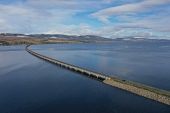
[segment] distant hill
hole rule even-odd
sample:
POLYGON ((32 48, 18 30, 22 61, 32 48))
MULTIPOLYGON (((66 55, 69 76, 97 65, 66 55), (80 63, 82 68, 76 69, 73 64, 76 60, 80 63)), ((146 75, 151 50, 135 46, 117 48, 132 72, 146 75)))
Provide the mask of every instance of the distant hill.
POLYGON ((39 44, 56 43, 74 43, 79 42, 83 43, 96 42, 108 42, 113 40, 111 39, 98 36, 90 35, 85 35, 81 36, 71 35, 53 34, 28 34, 30 35, 25 34, 21 34, 5 33, 1 33, 0 36, 0 45, 7 45, 24 44, 39 44))
POLYGON ((76 35, 72 35, 54 34, 24 34, 6 33, 1 33, 0 36, 0 45, 8 45, 25 44, 43 44, 60 43, 83 43, 100 42, 104 43, 102 42, 120 41, 137 42, 168 42, 169 44, 170 40, 164 39, 151 39, 140 37, 132 37, 116 38, 112 39, 99 36, 91 35, 84 35, 80 36, 76 35))
POLYGON ((123 41, 136 42, 145 42, 143 41, 148 42, 170 42, 170 40, 166 39, 153 39, 149 38, 137 37, 126 37, 122 38, 115 38, 114 41, 123 41))
POLYGON ((59 38, 69 40, 74 40, 86 42, 93 41, 110 41, 113 39, 105 38, 100 36, 90 35, 84 35, 80 36, 74 35, 70 35, 56 34, 32 34, 30 35, 26 35, 28 36, 38 38, 59 38))

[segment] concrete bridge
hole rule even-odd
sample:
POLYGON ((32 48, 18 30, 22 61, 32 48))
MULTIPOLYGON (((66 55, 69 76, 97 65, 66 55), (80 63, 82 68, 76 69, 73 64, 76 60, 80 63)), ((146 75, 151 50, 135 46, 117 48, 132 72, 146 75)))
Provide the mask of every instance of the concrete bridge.
POLYGON ((136 94, 140 96, 146 97, 146 98, 154 100, 162 103, 168 105, 170 105, 170 91, 166 91, 161 89, 156 88, 142 84, 126 80, 123 80, 119 78, 115 77, 110 77, 107 75, 106 75, 99 73, 88 70, 77 66, 60 61, 46 56, 40 54, 29 49, 29 45, 27 46, 26 46, 25 50, 31 54, 41 59, 51 63, 67 69, 81 74, 86 76, 89 77, 93 78, 102 82, 108 85, 110 85, 114 87, 116 87, 120 89, 125 90, 132 93, 136 94))
POLYGON ((27 48, 29 47, 27 45, 26 50, 26 51, 35 56, 42 59, 54 64, 56 64, 64 68, 66 68, 73 71, 86 75, 90 77, 95 78, 98 80, 102 81, 105 80, 109 80, 110 78, 105 75, 105 76, 102 74, 95 72, 90 71, 86 69, 81 68, 77 66, 72 65, 58 60, 45 56, 35 52, 27 48))

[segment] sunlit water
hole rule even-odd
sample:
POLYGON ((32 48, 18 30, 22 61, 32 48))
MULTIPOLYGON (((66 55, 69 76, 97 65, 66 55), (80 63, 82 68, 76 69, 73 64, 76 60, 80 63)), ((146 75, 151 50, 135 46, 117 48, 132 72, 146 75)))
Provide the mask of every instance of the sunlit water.
MULTIPOLYGON (((76 73, 66 70, 37 58, 31 55, 24 50, 24 46, 0 46, 0 113, 137 113, 170 113, 170 107, 166 105, 126 92, 116 88, 111 87, 76 73)), ((160 44, 136 43, 115 42, 108 44, 64 44, 42 45, 31 46, 32 49, 45 55, 91 70, 104 73, 110 76, 117 76, 126 79, 136 81, 157 87, 168 90, 170 90, 170 48, 168 43, 164 44, 160 44)))

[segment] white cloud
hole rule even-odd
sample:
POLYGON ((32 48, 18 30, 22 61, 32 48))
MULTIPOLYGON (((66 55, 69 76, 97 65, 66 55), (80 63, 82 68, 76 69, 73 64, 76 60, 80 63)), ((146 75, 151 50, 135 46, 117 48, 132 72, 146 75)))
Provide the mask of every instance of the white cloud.
POLYGON ((88 11, 103 6, 100 4, 107 4, 107 2, 106 1, 98 0, 89 0, 81 1, 81 2, 77 0, 31 0, 27 0, 26 2, 20 3, 4 4, 0 4, 0 18, 1 20, 5 20, 5 23, 0 22, 0 26, 4 26, 3 31, 1 27, 0 32, 4 32, 6 28, 6 32, 10 32, 29 33, 39 33, 44 32, 48 29, 50 28, 54 28, 59 24, 63 24, 68 21, 66 20, 72 19, 73 16, 79 12, 88 11), (87 9, 88 6, 88 10, 87 9))
POLYGON ((72 9, 77 10, 83 10, 81 9, 87 10, 87 7, 89 11, 90 9, 92 10, 96 8, 100 8, 104 5, 109 3, 113 0, 80 0, 82 1, 78 0, 29 0, 26 2, 30 5, 34 6, 43 7, 44 9, 44 7, 48 8, 46 7, 55 8, 70 9, 74 10, 72 9))
POLYGON ((8 29, 11 27, 7 26, 7 22, 4 20, 0 18, 0 24, 1 28, 0 26, 0 31, 4 32, 8 30, 8 29))
POLYGON ((139 0, 128 0, 128 2, 124 2, 124 0, 74 0, 27 0, 26 2, 20 3, 4 4, 0 4, 0 32, 7 32, 30 33, 54 33, 61 34, 84 35, 96 35, 108 37, 114 37, 112 38, 127 36, 137 36, 135 35, 144 36, 166 36, 168 37, 170 33, 165 34, 161 32, 170 32, 169 19, 170 21, 170 8, 165 8, 159 9, 157 13, 150 14, 144 17, 139 17, 141 16, 134 14, 137 13, 144 12, 152 10, 152 8, 169 2, 170 0, 146 0, 142 2, 136 2, 139 0), (89 12, 95 11, 98 10, 100 11, 92 14, 95 17, 108 24, 102 24, 93 18, 91 20, 88 18, 89 12), (120 6, 116 6, 102 10, 99 10, 104 7, 112 5, 114 2, 120 6), (108 18, 112 18, 112 15, 114 15, 114 18, 117 18, 119 22, 112 23, 108 18), (121 6, 120 4, 125 4, 121 6), (80 15, 83 13, 83 16, 80 15))
POLYGON ((44 31, 50 27, 52 27, 59 23, 60 23, 66 20, 71 17, 77 12, 76 10, 54 9, 41 9, 24 4, 20 4, 4 5, 1 4, 0 7, 0 26, 2 27, 3 25, 3 31, 2 28, 0 30, 0 32, 4 32, 6 29, 6 32, 10 32, 29 33, 35 33, 44 31))
POLYGON ((119 16, 118 18, 123 21, 122 23, 118 23, 117 26, 124 28, 139 28, 150 29, 160 32, 170 32, 170 26, 166 23, 169 23, 170 17, 170 8, 162 8, 159 12, 152 14, 142 17, 130 16, 119 16))
POLYGON ((137 36, 135 35, 150 37, 155 36, 155 37, 159 36, 165 38, 170 38, 169 33, 170 35, 170 27, 168 23, 169 23, 170 17, 170 9, 168 6, 162 7, 158 7, 162 5, 166 5, 170 4, 170 0, 145 0, 141 2, 140 2, 125 4, 104 9, 92 14, 91 15, 96 18, 105 23, 105 26, 113 26, 113 27, 108 29, 113 29, 114 32, 105 31, 108 32, 109 32, 110 37, 115 36, 121 37, 126 36, 137 36), (116 18, 119 22, 110 21, 109 18, 116 18), (114 29, 119 29, 120 30, 116 31, 114 29), (141 14, 144 14, 144 16, 139 15, 141 14), (151 14, 146 14, 148 12, 151 14), (152 9, 156 8, 155 9, 155 10, 152 9))
POLYGON ((153 7, 158 5, 162 5, 168 3, 170 3, 170 0, 147 0, 140 2, 136 3, 122 4, 124 5, 116 6, 104 9, 92 14, 93 17, 95 17, 104 22, 108 22, 109 21, 108 18, 113 15, 129 14, 132 14, 138 12, 142 12, 146 10, 148 10, 153 7))
POLYGON ((82 23, 78 25, 56 25, 59 26, 53 29, 49 29, 49 31, 43 33, 59 34, 75 35, 83 35, 92 34, 96 34, 96 33, 95 29, 91 26, 87 24, 83 23, 82 23))

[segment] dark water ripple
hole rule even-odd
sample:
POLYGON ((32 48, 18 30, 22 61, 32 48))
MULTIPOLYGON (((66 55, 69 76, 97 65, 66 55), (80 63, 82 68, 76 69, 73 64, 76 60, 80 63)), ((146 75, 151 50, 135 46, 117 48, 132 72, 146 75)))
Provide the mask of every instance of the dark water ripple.
MULTIPOLYGON (((0 113, 170 113, 170 107, 151 100, 146 99, 124 91, 122 90, 105 85, 100 82, 87 78, 75 73, 66 70, 38 59, 25 52, 23 47, 17 51, 8 51, 8 46, 6 52, 1 50, 0 55, 0 113)), ((105 57, 104 61, 107 59, 112 59, 112 57, 107 57, 111 53, 107 51, 108 47, 104 51, 108 53, 104 53, 98 49, 95 53, 91 52, 89 49, 85 49, 77 50, 73 49, 74 53, 67 53, 66 45, 45 45, 41 46, 35 46, 35 48, 46 48, 43 50, 36 50, 46 54, 48 54, 67 61, 72 61, 75 56, 78 61, 83 61, 79 65, 85 66, 89 64, 93 66, 102 63, 97 61, 102 59, 100 57, 105 57), (88 57, 93 57, 87 63, 83 64, 88 57), (65 48, 64 52, 58 47, 61 46, 61 48, 65 48), (61 57, 58 56, 58 52, 62 53, 61 57), (47 48, 53 48, 55 49, 46 49, 47 48), (83 54, 85 51, 87 55, 83 54), (83 60, 80 60, 82 56, 83 60), (71 56, 64 56, 69 55, 71 56)), ((115 64, 109 63, 107 61, 102 64, 94 69, 105 66, 104 67, 108 65, 112 67, 116 67, 121 65, 119 61, 115 64)), ((132 73, 126 68, 115 68, 118 69, 123 70, 127 73, 132 73)), ((138 78, 140 81, 139 77, 135 73, 134 78, 138 78)), ((141 62, 137 63, 138 57, 135 61, 138 66, 141 62)), ((81 48, 81 46, 75 47, 72 44, 73 48, 81 48)), ((6 47, 0 47, 1 49, 5 50, 6 47)), ((122 59, 119 55, 116 57, 122 59)), ((96 48, 92 45, 93 50, 96 48)), ((88 46, 90 49, 91 47, 89 44, 88 46)), ((116 61, 116 59, 111 61, 116 61)), ((162 76, 164 81, 164 76, 162 76)))

